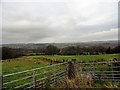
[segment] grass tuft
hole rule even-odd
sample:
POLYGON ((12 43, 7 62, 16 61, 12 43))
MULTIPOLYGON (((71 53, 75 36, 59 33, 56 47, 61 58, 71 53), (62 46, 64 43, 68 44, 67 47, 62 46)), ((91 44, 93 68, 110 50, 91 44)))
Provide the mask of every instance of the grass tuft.
POLYGON ((61 88, 92 88, 93 86, 93 82, 90 76, 86 75, 78 75, 73 79, 68 79, 67 77, 59 81, 56 85, 56 87, 61 88))

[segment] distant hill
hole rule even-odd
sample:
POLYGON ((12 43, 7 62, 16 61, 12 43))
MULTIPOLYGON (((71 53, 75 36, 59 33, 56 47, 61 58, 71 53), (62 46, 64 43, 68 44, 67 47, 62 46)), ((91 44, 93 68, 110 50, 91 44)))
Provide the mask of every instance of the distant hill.
POLYGON ((95 41, 91 42, 87 42, 73 43, 54 43, 52 44, 60 48, 62 48, 68 46, 74 46, 78 45, 82 47, 96 46, 100 46, 109 47, 114 47, 118 45, 118 41, 95 41))
POLYGON ((116 46, 118 46, 118 41, 116 40, 112 40, 114 41, 99 41, 85 42, 70 43, 30 43, 26 44, 22 43, 23 44, 2 44, 2 47, 17 48, 21 48, 32 49, 36 49, 40 48, 44 49, 46 46, 50 45, 50 44, 58 47, 59 48, 63 48, 69 46, 76 46, 77 45, 83 47, 98 46, 111 47, 112 48, 116 46))

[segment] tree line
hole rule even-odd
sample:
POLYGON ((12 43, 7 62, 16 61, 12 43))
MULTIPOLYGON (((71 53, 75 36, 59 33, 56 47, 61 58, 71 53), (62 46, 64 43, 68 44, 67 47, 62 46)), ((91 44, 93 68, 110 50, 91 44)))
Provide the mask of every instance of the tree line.
POLYGON ((61 49, 57 47, 52 45, 47 45, 49 46, 45 46, 47 47, 43 49, 43 48, 34 49, 18 48, 17 49, 15 48, 2 47, 1 50, 2 48, 2 57, 3 61, 5 59, 16 58, 21 56, 32 55, 92 55, 107 54, 120 53, 120 46, 117 46, 113 48, 110 47, 106 48, 102 46, 92 46, 88 47, 72 46, 68 46, 64 48, 61 48, 61 49))
POLYGON ((48 47, 46 48, 44 53, 48 55, 52 55, 56 54, 61 55, 94 55, 103 54, 107 54, 120 53, 120 46, 117 46, 113 48, 110 47, 106 48, 102 46, 96 46, 86 47, 74 46, 70 46, 60 49, 55 46, 51 45, 48 45, 50 46, 46 46, 48 47))

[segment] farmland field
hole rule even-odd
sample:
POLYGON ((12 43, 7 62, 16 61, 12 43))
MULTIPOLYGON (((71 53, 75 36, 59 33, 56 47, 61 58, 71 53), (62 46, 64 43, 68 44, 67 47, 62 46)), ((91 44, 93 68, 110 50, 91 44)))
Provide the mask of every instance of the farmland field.
POLYGON ((44 66, 49 65, 49 63, 45 62, 44 62, 40 59, 35 59, 31 57, 27 56, 23 57, 14 59, 10 59, 10 63, 9 60, 5 60, 7 61, 2 62, 2 72, 3 74, 7 74, 11 73, 18 72, 31 69, 44 66))
MULTIPOLYGON (((114 58, 118 58, 118 54, 106 54, 102 55, 72 55, 68 56, 56 55, 47 55, 31 56, 24 56, 19 58, 4 60, 2 63, 2 71, 3 75, 4 75, 8 74, 22 71, 31 69, 40 67, 48 65, 50 65, 50 62, 48 61, 43 60, 44 58, 55 60, 64 60, 62 59, 69 61, 73 59, 76 59, 78 61, 86 61, 84 62, 90 61, 94 61, 99 59, 100 61, 101 59, 108 60, 112 60, 114 58)), ((13 80, 14 79, 18 78, 18 79, 23 77, 31 75, 31 73, 27 73, 24 75, 20 75, 13 77, 9 77, 4 79, 4 82, 13 80)), ((26 83, 31 81, 32 79, 33 78, 29 79, 23 82, 19 82, 18 84, 26 83)), ((12 84, 7 86, 7 87, 11 88, 15 85, 18 85, 16 84, 12 84)), ((44 72, 44 70, 43 70, 41 71, 40 71, 37 73, 44 72)), ((96 85, 97 87, 100 85, 96 85)), ((55 66, 54 68, 56 68, 55 66)))
POLYGON ((60 60, 64 59, 66 60, 77 59, 77 61, 94 61, 98 59, 101 59, 110 60, 114 58, 117 58, 118 56, 118 54, 104 54, 102 55, 75 55, 77 56, 73 55, 69 56, 55 55, 44 55, 40 56, 42 55, 38 56, 26 56, 19 58, 14 59, 10 59, 10 62, 7 60, 3 62, 2 63, 2 72, 3 74, 7 74, 16 72, 30 69, 39 67, 51 64, 48 62, 42 61, 42 58, 46 58, 56 60, 60 60))
MULTIPOLYGON (((27 70, 33 69, 36 68, 50 65, 51 64, 47 61, 45 62, 41 59, 33 58, 29 56, 24 56, 24 57, 13 59, 4 60, 2 63, 2 68, 3 66, 2 71, 3 75, 9 74, 22 71, 27 70)), ((33 79, 32 78, 33 73, 31 70, 30 72, 22 73, 23 74, 18 74, 16 75, 3 78, 3 83, 5 82, 9 82, 17 79, 18 80, 22 78, 31 77, 25 80, 20 80, 20 81, 16 83, 16 82, 8 84, 9 85, 5 85, 5 87, 12 89, 12 88, 21 84, 23 84, 27 83, 32 82, 33 79)), ((35 73, 38 74, 42 73, 55 68, 57 69, 60 67, 58 66, 54 66, 53 68, 49 68, 37 70, 36 69, 35 73)), ((45 77, 43 76, 48 74, 46 72, 46 74, 38 76, 36 76, 36 79, 39 79, 45 77)), ((60 70, 59 70, 52 72, 51 70, 51 73, 55 73, 56 71, 56 73, 60 71, 60 70)), ((63 69, 64 68, 63 66, 61 70, 63 69)))
POLYGON ((94 61, 98 59, 101 59, 110 60, 114 58, 118 58, 118 55, 120 54, 102 54, 100 55, 67 55, 69 56, 61 55, 50 55, 36 56, 30 56, 30 57, 39 59, 40 58, 46 58, 56 60, 60 60, 64 59, 70 61, 68 60, 76 59, 78 61, 86 61, 84 62, 90 61, 94 61))

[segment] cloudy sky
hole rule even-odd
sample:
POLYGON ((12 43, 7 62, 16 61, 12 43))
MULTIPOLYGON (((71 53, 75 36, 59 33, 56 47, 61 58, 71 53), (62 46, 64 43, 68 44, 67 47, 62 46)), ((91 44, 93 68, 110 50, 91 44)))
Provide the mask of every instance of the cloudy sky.
POLYGON ((117 40, 118 38, 118 1, 120 0, 2 0, 2 2, 0 5, 2 9, 2 23, 2 35, 2 43, 51 43, 72 42, 92 41, 111 40, 117 40))

